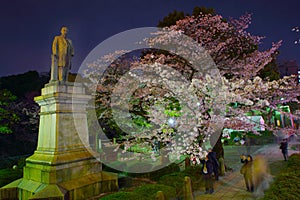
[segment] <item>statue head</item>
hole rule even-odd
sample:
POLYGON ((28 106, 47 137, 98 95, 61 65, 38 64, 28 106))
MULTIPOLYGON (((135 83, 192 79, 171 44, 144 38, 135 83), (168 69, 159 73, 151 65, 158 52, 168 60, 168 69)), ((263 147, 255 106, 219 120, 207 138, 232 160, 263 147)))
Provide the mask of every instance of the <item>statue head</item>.
POLYGON ((61 28, 61 34, 64 36, 66 36, 68 32, 68 28, 64 26, 61 28))

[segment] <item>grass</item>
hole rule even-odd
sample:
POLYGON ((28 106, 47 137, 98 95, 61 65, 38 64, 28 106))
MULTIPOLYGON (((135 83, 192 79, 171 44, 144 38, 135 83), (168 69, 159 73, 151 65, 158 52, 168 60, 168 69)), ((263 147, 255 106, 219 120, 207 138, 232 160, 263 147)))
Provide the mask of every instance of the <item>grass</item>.
POLYGON ((16 156, 14 157, 10 157, 4 160, 1 160, 0 162, 4 162, 9 163, 9 165, 5 167, 7 168, 0 169, 0 188, 15 180, 19 179, 23 177, 23 170, 22 170, 25 165, 25 161, 26 157, 24 156, 16 156), (17 167, 13 169, 13 166, 15 166, 17 167))
POLYGON ((2 187, 6 185, 11 182, 20 178, 22 178, 23 174, 23 171, 19 169, 12 169, 6 168, 8 169, 1 169, 0 172, 0 187, 2 187))
POLYGON ((156 199, 156 194, 158 191, 162 191, 167 199, 170 199, 175 197, 176 195, 175 189, 172 187, 164 185, 158 184, 147 184, 135 188, 132 192, 124 191, 122 191, 108 195, 99 199, 104 200, 120 200, 118 199, 127 200, 133 200, 131 199, 140 200, 151 200, 156 199))
POLYGON ((270 188, 266 191, 264 196, 261 200, 285 200, 300 199, 300 174, 299 170, 300 160, 300 154, 294 154, 289 157, 289 158, 288 162, 281 161, 277 162, 275 162, 270 166, 271 174, 275 175, 278 174, 275 179, 270 188))
POLYGON ((183 198, 184 177, 187 176, 191 177, 192 182, 192 186, 194 190, 198 189, 199 187, 203 187, 203 183, 201 175, 201 166, 194 167, 190 167, 182 171, 181 172, 176 164, 172 164, 168 166, 156 171, 145 174, 142 174, 135 178, 129 176, 132 174, 128 174, 120 180, 120 184, 122 187, 119 192, 111 194, 101 198, 105 200, 124 199, 141 199, 145 200, 149 199, 155 199, 156 193, 162 190, 167 199, 174 198, 183 198))
POLYGON ((270 169, 270 171, 271 175, 276 176, 280 174, 280 173, 287 172, 288 162, 285 162, 280 160, 280 161, 271 162, 273 163, 269 165, 270 169))

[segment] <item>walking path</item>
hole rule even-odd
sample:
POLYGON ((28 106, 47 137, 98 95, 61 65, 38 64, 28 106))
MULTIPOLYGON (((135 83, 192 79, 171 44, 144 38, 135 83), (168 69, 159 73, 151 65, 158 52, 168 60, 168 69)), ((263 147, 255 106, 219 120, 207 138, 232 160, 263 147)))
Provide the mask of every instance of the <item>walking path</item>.
MULTIPOLYGON (((242 146, 225 146, 224 150, 225 152, 225 164, 231 168, 232 168, 232 172, 227 172, 224 177, 220 177, 220 180, 214 183, 215 192, 212 194, 204 194, 204 188, 201 188, 200 191, 194 191, 195 200, 240 200, 252 200, 256 199, 252 193, 246 191, 246 189, 243 176, 240 173, 240 169, 242 165, 240 162, 240 155, 250 150, 250 154, 254 156, 258 154, 264 156, 267 161, 271 164, 273 162, 282 160, 284 163, 282 154, 279 148, 278 144, 270 144, 262 146, 252 146, 251 148, 246 150, 246 147, 242 146)), ((294 153, 300 153, 297 151, 289 150, 290 155, 294 153)))

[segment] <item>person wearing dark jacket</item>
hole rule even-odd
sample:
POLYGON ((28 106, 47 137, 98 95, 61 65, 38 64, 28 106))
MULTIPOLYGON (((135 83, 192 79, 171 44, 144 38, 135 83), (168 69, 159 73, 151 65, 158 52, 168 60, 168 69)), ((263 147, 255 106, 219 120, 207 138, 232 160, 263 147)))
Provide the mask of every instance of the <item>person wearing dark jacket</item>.
POLYGON ((212 194, 214 192, 213 185, 212 177, 213 169, 213 164, 211 160, 209 159, 208 155, 204 158, 206 159, 200 159, 200 161, 202 164, 202 171, 203 177, 205 184, 205 188, 206 190, 205 194, 212 194))
POLYGON ((287 161, 288 157, 288 145, 286 137, 284 140, 283 138, 283 140, 280 144, 280 148, 281 150, 285 161, 287 161))
POLYGON ((215 180, 219 180, 219 176, 218 171, 219 167, 219 163, 216 157, 216 152, 213 152, 211 148, 209 148, 208 151, 208 157, 210 161, 211 159, 213 166, 213 171, 215 178, 215 180))

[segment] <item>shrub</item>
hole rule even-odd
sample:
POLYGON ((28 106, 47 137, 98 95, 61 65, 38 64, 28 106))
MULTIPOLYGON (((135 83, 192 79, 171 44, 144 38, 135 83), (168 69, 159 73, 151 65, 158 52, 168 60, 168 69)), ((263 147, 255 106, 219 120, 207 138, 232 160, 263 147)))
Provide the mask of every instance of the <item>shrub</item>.
POLYGON ((188 167, 188 168, 182 171, 178 172, 176 172, 162 176, 159 180, 158 183, 170 186, 176 189, 176 196, 178 197, 183 195, 184 179, 185 176, 189 176, 191 178, 192 182, 192 186, 193 190, 198 190, 200 186, 201 188, 203 185, 203 181, 201 173, 201 167, 200 165, 198 166, 188 167))
POLYGON ((197 166, 192 166, 187 168, 183 171, 181 172, 183 173, 187 176, 189 176, 193 179, 191 180, 196 179, 198 179, 202 177, 202 166, 200 165, 195 165, 197 166))
POLYGON ((176 194, 175 191, 175 189, 169 186, 162 185, 158 184, 148 184, 136 188, 133 192, 128 192, 122 191, 108 195, 99 199, 104 200, 134 200, 154 200, 158 191, 162 191, 168 200, 169 199, 174 198, 176 194))
POLYGON ((179 172, 174 172, 176 173, 168 174, 163 176, 159 179, 158 183, 161 184, 173 187, 177 189, 181 188, 184 184, 184 179, 185 175, 183 173, 179 172))
MULTIPOLYGON (((158 181, 163 175, 169 174, 171 173, 180 171, 180 167, 177 164, 173 163, 165 167, 159 168, 162 166, 157 166, 152 169, 153 171, 145 173, 128 173, 129 176, 134 177, 142 178, 146 178, 150 179, 154 181, 158 181)), ((153 165, 145 163, 141 163, 134 166, 131 166, 130 169, 132 171, 136 171, 140 170, 144 167, 145 169, 149 169, 153 167, 151 166, 153 165)))
MULTIPOLYGON (((160 169, 156 170, 157 171, 152 171, 150 174, 150 179, 156 181, 157 181, 163 176, 167 174, 170 174, 174 172, 178 172, 180 171, 180 167, 177 164, 173 163, 169 165, 160 169)), ((155 170, 155 169, 156 168, 152 169, 155 170)))
POLYGON ((143 200, 151 200, 155 199, 156 195, 156 194, 158 191, 162 191, 166 197, 166 199, 171 199, 175 197, 176 195, 176 193, 175 188, 168 186, 160 184, 149 184, 145 185, 138 187, 134 190, 134 193, 138 194, 139 196, 143 197, 143 200))
POLYGON ((183 195, 184 179, 185 176, 184 173, 179 172, 175 172, 175 173, 165 175, 160 178, 158 182, 160 184, 170 186, 174 188, 175 188, 176 192, 176 196, 179 197, 183 195))
POLYGON ((298 173, 292 172, 290 173, 285 173, 278 176, 275 181, 268 190, 265 194, 263 199, 266 200, 271 200, 275 199, 286 200, 296 199, 300 199, 300 174, 298 173))
POLYGON ((297 172, 299 167, 300 161, 300 154, 293 154, 289 157, 288 162, 288 168, 294 170, 298 169, 297 170, 297 172), (294 169, 295 168, 297 169, 294 169))
POLYGON ((121 192, 114 193, 103 197, 99 199, 104 200, 134 200, 132 199, 137 200, 142 200, 143 198, 136 193, 132 192, 125 192, 121 191, 121 192))
POLYGON ((204 186, 203 183, 204 183, 203 180, 202 171, 202 167, 201 165, 197 165, 197 166, 190 167, 184 170, 182 173, 184 173, 185 176, 189 176, 190 177, 192 181, 192 185, 193 189, 200 189, 198 188, 204 186))

